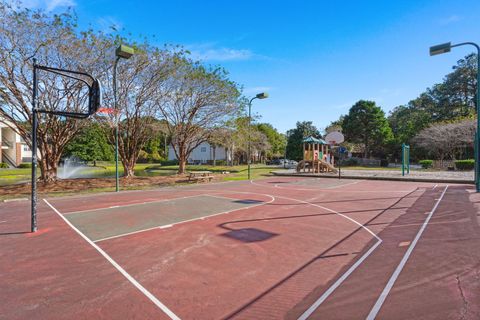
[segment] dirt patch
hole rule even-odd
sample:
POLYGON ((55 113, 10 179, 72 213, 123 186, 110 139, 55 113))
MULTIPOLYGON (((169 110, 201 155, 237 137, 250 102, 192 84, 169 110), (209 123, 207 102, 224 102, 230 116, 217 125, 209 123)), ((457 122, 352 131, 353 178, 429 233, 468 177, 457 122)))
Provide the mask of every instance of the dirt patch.
MULTIPOLYGON (((39 181, 37 185, 39 194, 71 193, 78 192, 87 192, 94 189, 105 189, 106 192, 110 187, 113 191, 115 188, 115 178, 86 178, 84 179, 68 179, 62 180, 60 179, 53 183, 49 184, 45 184, 39 181)), ((134 189, 138 187, 139 189, 152 187, 169 186, 181 183, 189 183, 187 175, 174 175, 172 176, 140 177, 126 178, 120 178, 120 184, 121 188, 134 189)), ((30 195, 31 191, 31 183, 26 183, 24 184, 20 184, 0 187, 0 197, 4 196, 5 197, 23 195, 30 195)), ((214 177, 213 182, 219 179, 214 177)))

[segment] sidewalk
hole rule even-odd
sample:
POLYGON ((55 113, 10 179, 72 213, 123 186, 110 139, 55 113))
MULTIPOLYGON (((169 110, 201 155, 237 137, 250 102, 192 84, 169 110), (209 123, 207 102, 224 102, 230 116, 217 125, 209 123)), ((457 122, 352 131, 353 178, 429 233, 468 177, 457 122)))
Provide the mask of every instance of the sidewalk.
MULTIPOLYGON (((348 179, 361 179, 384 180, 402 180, 407 181, 430 182, 461 183, 474 183, 474 171, 433 171, 411 170, 410 173, 403 176, 401 170, 351 170, 341 168, 341 177, 348 179)), ((338 174, 328 173, 315 174, 311 173, 298 173, 293 169, 285 171, 273 171, 272 173, 276 175, 287 176, 295 175, 296 176, 321 177, 338 178, 338 174)))

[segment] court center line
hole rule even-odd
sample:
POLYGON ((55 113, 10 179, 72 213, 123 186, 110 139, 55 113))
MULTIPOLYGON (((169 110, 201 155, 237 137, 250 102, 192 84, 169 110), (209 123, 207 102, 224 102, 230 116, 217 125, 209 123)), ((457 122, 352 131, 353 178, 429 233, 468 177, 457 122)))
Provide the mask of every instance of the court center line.
POLYGON ((440 197, 436 202, 430 213, 425 220, 422 226, 419 230, 417 234, 407 250, 405 254, 399 264, 390 278, 387 284, 378 298, 375 304, 368 315, 366 319, 371 320, 375 319, 383 304, 393 286, 414 249, 417 243, 424 231, 431 218, 438 207, 443 198, 446 193, 449 186, 447 185, 443 191, 440 197))
POLYGON ((132 276, 127 272, 112 258, 102 249, 92 241, 71 223, 54 207, 45 199, 43 199, 46 204, 68 225, 88 243, 95 249, 127 279, 131 283, 151 301, 167 315, 173 320, 179 320, 181 319, 151 293, 144 287, 132 276))
MULTIPOLYGON (((196 218, 181 221, 174 223, 169 224, 170 227, 184 223, 190 222, 198 220, 203 220, 207 218, 219 215, 231 213, 233 212, 251 208, 270 203, 274 201, 275 197, 268 195, 271 199, 270 201, 264 202, 250 206, 246 207, 239 208, 222 212, 196 218)), ((126 233, 94 240, 95 243, 107 240, 118 238, 135 234, 149 231, 157 229, 162 229, 163 225, 158 225, 158 226, 126 233)), ((203 195, 206 196, 212 196, 210 195, 203 195)))

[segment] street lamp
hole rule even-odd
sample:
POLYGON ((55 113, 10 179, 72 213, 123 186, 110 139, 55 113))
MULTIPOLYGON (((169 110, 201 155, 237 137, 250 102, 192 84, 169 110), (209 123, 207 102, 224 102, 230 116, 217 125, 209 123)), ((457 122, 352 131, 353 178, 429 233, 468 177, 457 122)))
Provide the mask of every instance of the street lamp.
POLYGON ((116 187, 116 192, 120 191, 119 190, 119 181, 118 158, 118 151, 119 129, 119 115, 117 101, 117 84, 116 77, 118 61, 122 58, 124 59, 128 59, 132 57, 134 53, 134 49, 128 46, 124 45, 120 45, 115 52, 116 57, 113 68, 113 95, 114 99, 115 119, 116 126, 115 127, 115 165, 116 187))
POLYGON ((247 152, 248 176, 248 180, 251 180, 251 111, 252 101, 255 99, 264 99, 268 98, 268 93, 264 92, 260 93, 259 93, 249 101, 249 113, 248 120, 249 118, 248 127, 248 147, 247 152))
POLYGON ((451 48, 460 46, 469 45, 474 46, 477 50, 477 76, 476 99, 477 125, 477 128, 475 136, 474 152, 475 158, 475 179, 476 191, 480 193, 480 163, 479 165, 480 157, 480 142, 479 138, 480 120, 480 47, 476 43, 470 42, 465 42, 451 45, 451 41, 447 43, 445 43, 430 47, 430 56, 451 52, 451 48))

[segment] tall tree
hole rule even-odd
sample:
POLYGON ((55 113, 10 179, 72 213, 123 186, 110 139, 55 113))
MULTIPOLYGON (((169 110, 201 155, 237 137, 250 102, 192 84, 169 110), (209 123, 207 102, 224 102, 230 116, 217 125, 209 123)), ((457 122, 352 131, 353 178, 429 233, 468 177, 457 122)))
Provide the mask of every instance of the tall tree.
POLYGON ((436 123, 424 129, 417 134, 413 140, 416 146, 422 148, 435 157, 436 159, 443 160, 447 158, 454 160, 456 159, 458 153, 460 153, 467 148, 473 148, 475 130, 476 128, 475 120, 471 119, 466 119, 454 122, 450 122, 436 123))
POLYGON ((321 138, 321 135, 319 131, 313 124, 313 122, 309 121, 305 121, 296 123, 296 128, 287 131, 287 137, 288 137, 286 150, 286 154, 287 158, 295 160, 299 160, 303 159, 303 139, 312 136, 316 138, 321 138))
POLYGON ((285 136, 277 131, 271 124, 267 123, 261 123, 256 126, 259 131, 265 135, 267 139, 270 146, 269 150, 265 150, 266 157, 270 158, 275 157, 279 157, 284 155, 286 144, 286 140, 285 136))
MULTIPOLYGON (((23 138, 30 147, 32 146, 31 136, 32 118, 32 81, 33 57, 37 58, 37 63, 48 66, 91 73, 95 73, 95 65, 102 58, 90 49, 93 45, 90 31, 79 34, 75 31, 76 23, 74 16, 68 13, 56 15, 48 15, 41 11, 33 11, 16 7, 6 2, 0 2, 0 98, 5 102, 0 107, 0 121, 5 120, 7 125, 13 124, 11 128, 23 138)), ((57 167, 60 158, 66 145, 87 122, 52 115, 40 114, 39 118, 38 135, 39 166, 41 170, 41 179, 45 182, 50 182, 56 179, 57 167)), ((77 81, 49 73, 39 71, 38 109, 57 110, 72 112, 84 112, 86 107, 87 93, 85 86, 81 86, 77 81)))
POLYGON ((226 71, 220 68, 209 69, 202 65, 185 59, 178 59, 175 73, 169 78, 168 82, 163 88, 163 98, 158 104, 158 112, 167 120, 169 134, 172 138, 171 143, 176 156, 179 161, 179 174, 185 173, 187 159, 194 148, 208 139, 212 128, 217 127, 238 110, 240 93, 236 84, 228 79, 226 71))
MULTIPOLYGON (((158 105, 163 98, 164 93, 161 89, 170 78, 175 70, 175 62, 179 53, 171 52, 155 48, 146 43, 134 44, 135 54, 128 60, 124 61, 118 66, 117 79, 117 101, 118 113, 112 113, 99 119, 104 123, 104 127, 112 144, 115 142, 115 126, 118 116, 119 136, 119 155, 122 162, 125 177, 134 177, 134 169, 141 150, 150 138, 158 134, 161 130, 156 119, 158 105)), ((115 109, 112 86, 112 72, 111 61, 106 61, 103 69, 105 82, 104 91, 104 106, 115 109)), ((125 39, 105 37, 101 39, 102 45, 97 46, 107 54, 114 52, 119 42, 124 42, 125 39)))
POLYGON ((377 149, 382 147, 393 138, 392 132, 384 113, 382 109, 376 105, 373 101, 360 100, 351 107, 348 115, 346 115, 342 123, 343 132, 347 141, 357 143, 363 143, 364 147, 364 157, 367 157, 371 155, 372 147, 376 145, 377 149))
POLYGON ((110 161, 114 159, 114 155, 112 145, 109 143, 107 138, 99 124, 95 122, 89 122, 89 125, 83 128, 65 147, 63 155, 65 157, 69 157, 73 156, 85 161, 95 161, 99 160, 106 161, 110 161))

